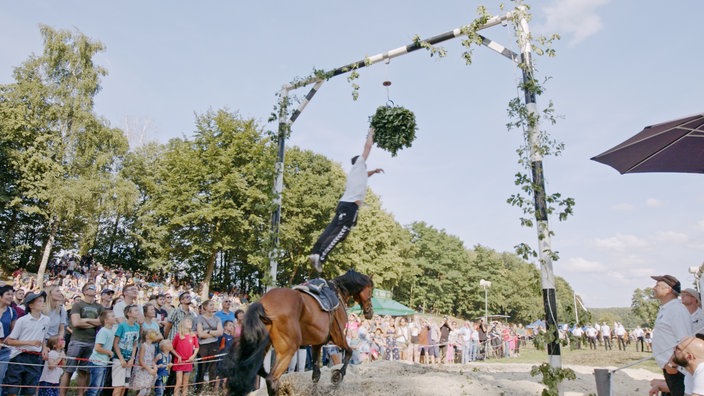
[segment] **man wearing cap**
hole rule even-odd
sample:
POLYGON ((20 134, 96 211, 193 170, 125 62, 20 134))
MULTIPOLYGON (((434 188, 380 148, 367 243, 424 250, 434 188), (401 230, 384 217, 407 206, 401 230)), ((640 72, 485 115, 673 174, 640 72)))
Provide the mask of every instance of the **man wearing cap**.
POLYGON ((681 298, 682 303, 687 309, 690 314, 692 322, 692 329, 694 333, 704 334, 704 314, 702 311, 701 306, 700 293, 690 287, 682 291, 681 298))
POLYGON ((681 292, 680 282, 674 276, 668 275, 661 276, 651 276, 657 282, 653 288, 653 296, 660 301, 660 308, 658 312, 653 331, 652 342, 653 356, 659 367, 663 369, 663 374, 672 396, 684 396, 684 374, 678 372, 671 374, 666 369, 666 365, 670 365, 669 360, 673 353, 675 347, 679 341, 692 334, 692 326, 690 314, 678 298, 681 292))
POLYGON ((24 301, 27 314, 17 320, 11 333, 6 337, 5 343, 12 348, 9 365, 4 381, 4 393, 8 395, 16 395, 20 393, 24 395, 33 394, 37 391, 28 386, 37 386, 42 372, 43 362, 42 356, 46 347, 45 340, 50 321, 48 316, 41 314, 44 308, 46 293, 29 293, 25 297, 24 301))
POLYGON ((108 309, 111 310, 112 308, 112 300, 114 295, 114 291, 108 288, 104 288, 101 290, 100 299, 100 305, 102 305, 104 309, 108 309))
POLYGON ((195 325, 197 321, 197 315, 191 310, 191 295, 189 291, 185 291, 180 293, 178 297, 180 305, 170 312, 164 331, 168 339, 172 340, 178 331, 178 327, 180 323, 185 317, 189 316, 192 320, 195 329, 195 325))
MULTIPOLYGON (((177 335, 180 322, 187 317, 191 318, 193 325, 193 330, 196 330, 197 315, 191 310, 191 293, 188 291, 183 291, 178 296, 178 298, 180 305, 172 310, 169 314, 167 321, 164 327, 164 333, 169 340, 173 340, 176 335, 177 335)), ((175 373, 172 369, 167 380, 167 386, 164 393, 167 396, 171 395, 175 392, 173 386, 175 383, 175 373)))
POLYGON ((82 299, 72 305, 70 322, 73 330, 71 340, 68 344, 66 354, 69 359, 67 359, 67 365, 61 378, 60 389, 60 395, 65 396, 69 383, 71 377, 76 370, 78 365, 77 388, 78 396, 82 396, 85 392, 85 388, 88 384, 89 367, 87 365, 87 360, 92 353, 96 337, 96 329, 100 327, 101 323, 99 319, 100 313, 104 310, 103 306, 95 301, 96 293, 96 285, 92 282, 88 282, 83 287, 82 291, 83 295, 82 299))

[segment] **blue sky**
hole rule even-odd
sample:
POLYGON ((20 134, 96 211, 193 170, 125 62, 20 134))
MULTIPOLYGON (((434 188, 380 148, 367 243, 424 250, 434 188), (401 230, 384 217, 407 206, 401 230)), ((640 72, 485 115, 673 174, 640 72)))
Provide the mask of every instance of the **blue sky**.
MULTIPOLYGON (((704 111, 701 44, 704 33, 685 16, 704 14, 704 3, 698 0, 684 0, 665 7, 662 3, 631 0, 571 0, 534 2, 531 30, 540 34, 560 33, 556 57, 537 59, 537 76, 550 78, 546 93, 537 100, 540 107, 552 100, 561 118, 556 126, 544 126, 567 146, 564 156, 544 161, 548 193, 558 192, 576 199, 575 215, 563 224, 552 218, 553 246, 562 259, 554 263, 555 274, 568 280, 589 307, 628 306, 634 289, 652 286, 650 275, 670 273, 690 285, 689 267, 702 264, 704 252, 704 193, 704 175, 662 174, 620 175, 613 169, 589 160, 649 125, 704 111)), ((59 29, 76 29, 107 45, 96 61, 110 71, 96 100, 96 111, 115 126, 130 131, 133 142, 191 135, 195 113, 226 107, 265 124, 282 85, 315 69, 330 69, 410 43, 415 35, 429 37, 469 23, 475 18, 477 5, 484 4, 493 15, 501 13, 498 2, 446 1, 441 3, 413 1, 304 2, 144 1, 4 1, 0 21, 0 83, 12 82, 12 69, 42 48, 38 24, 43 23, 59 29)), ((361 149, 371 113, 388 99, 382 81, 393 81, 388 94, 394 102, 415 111, 419 127, 416 143, 394 157, 377 149, 372 152, 368 165, 385 168, 386 174, 373 177, 370 185, 402 225, 420 219, 460 237, 468 248, 478 243, 504 252, 521 242, 536 243, 536 231, 519 226, 520 211, 504 202, 516 190, 512 177, 519 169, 515 152, 522 139, 517 131, 506 132, 508 100, 516 96, 520 73, 508 60, 486 48, 475 48, 473 65, 464 65, 459 39, 444 43, 449 55, 440 61, 420 51, 360 71, 360 100, 352 101, 350 84, 342 76, 326 82, 293 127, 290 144, 319 152, 343 164, 361 149)), ((485 35, 517 51, 511 29, 499 26, 484 30, 485 35)))

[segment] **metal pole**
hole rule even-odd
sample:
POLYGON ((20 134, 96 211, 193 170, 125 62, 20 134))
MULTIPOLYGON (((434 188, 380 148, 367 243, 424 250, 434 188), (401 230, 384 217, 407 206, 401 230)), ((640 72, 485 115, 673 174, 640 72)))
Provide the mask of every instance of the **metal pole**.
POLYGON ((578 312, 576 296, 576 293, 573 292, 573 298, 575 313, 576 320, 575 325, 578 325, 579 323, 578 312))
MULTIPOLYGON (((548 220, 542 157, 543 157, 539 139, 540 129, 535 93, 528 88, 534 85, 534 66, 532 62, 529 25, 525 16, 526 11, 525 7, 521 7, 524 12, 521 16, 517 27, 518 40, 521 47, 524 99, 528 113, 527 133, 531 158, 532 182, 534 194, 534 200, 536 223, 538 238, 538 251, 541 268, 541 282, 543 290, 543 300, 546 318, 547 330, 553 332, 553 341, 547 345, 550 365, 554 368, 561 368, 561 354, 559 340, 555 286, 555 282, 553 270, 551 241, 548 220)), ((563 394, 562 388, 558 393, 563 394)))
POLYGON ((283 88, 280 93, 279 106, 278 145, 277 160, 275 166, 275 171, 276 175, 274 185, 274 203, 276 208, 272 215, 272 223, 271 227, 272 237, 272 248, 270 252, 270 281, 267 287, 267 291, 277 286, 278 257, 279 255, 279 230, 281 214, 281 197, 283 190, 283 177, 285 149, 285 140, 290 125, 287 119, 288 93, 288 89, 283 88))
POLYGON ((486 285, 484 286, 485 292, 485 319, 487 322, 488 325, 488 296, 487 287, 486 285))

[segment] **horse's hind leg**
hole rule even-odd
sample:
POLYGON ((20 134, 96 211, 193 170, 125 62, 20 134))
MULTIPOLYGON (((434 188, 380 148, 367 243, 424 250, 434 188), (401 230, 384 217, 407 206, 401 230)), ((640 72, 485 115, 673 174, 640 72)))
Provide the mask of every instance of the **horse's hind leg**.
POLYGON ((312 346, 312 367, 313 365, 312 374, 312 380, 315 384, 319 381, 321 373, 320 368, 320 359, 321 345, 312 346))
POLYGON ((276 395, 278 391, 279 383, 280 378, 287 369, 292 358, 298 349, 298 345, 284 342, 278 342, 274 347, 276 354, 269 374, 266 378, 268 391, 270 396, 276 395))

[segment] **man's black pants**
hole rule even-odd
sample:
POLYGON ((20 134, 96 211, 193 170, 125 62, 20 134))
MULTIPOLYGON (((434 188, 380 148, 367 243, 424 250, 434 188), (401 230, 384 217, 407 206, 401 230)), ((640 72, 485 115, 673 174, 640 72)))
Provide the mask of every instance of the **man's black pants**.
POLYGON ((310 254, 319 254, 321 264, 325 261, 327 257, 337 244, 345 240, 352 228, 356 223, 358 209, 358 205, 353 202, 339 202, 337 207, 335 216, 315 243, 310 254))
POLYGON ((680 371, 675 374, 668 374, 663 368, 663 374, 667 384, 670 391, 669 393, 660 393, 664 396, 670 395, 671 396, 684 396, 684 375, 680 371))

